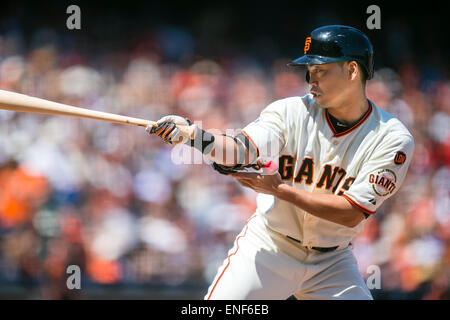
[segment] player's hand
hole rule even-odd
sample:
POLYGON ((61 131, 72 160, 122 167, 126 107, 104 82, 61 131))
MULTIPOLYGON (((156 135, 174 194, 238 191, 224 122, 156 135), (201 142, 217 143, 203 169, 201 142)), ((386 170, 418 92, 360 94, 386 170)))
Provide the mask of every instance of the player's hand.
POLYGON ((156 122, 156 126, 147 126, 146 131, 150 134, 156 134, 161 138, 164 143, 171 145, 177 145, 177 144, 190 142, 193 137, 193 133, 195 132, 195 125, 187 119, 174 115, 170 115, 163 117, 156 122))
MULTIPOLYGON (((273 174, 267 175, 263 175, 256 173, 239 172, 235 173, 228 174, 237 180, 242 186, 250 188, 259 193, 262 193, 274 195, 278 192, 278 187, 282 182, 280 174, 277 172, 273 174)), ((260 161, 258 158, 258 164, 260 161)))

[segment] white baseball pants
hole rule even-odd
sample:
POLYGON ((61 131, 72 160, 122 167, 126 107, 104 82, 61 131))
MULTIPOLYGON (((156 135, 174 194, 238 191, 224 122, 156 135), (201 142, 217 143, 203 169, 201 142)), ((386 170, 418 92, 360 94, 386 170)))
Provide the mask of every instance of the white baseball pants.
POLYGON ((233 248, 229 252, 228 256, 218 270, 217 274, 203 299, 210 300, 261 300, 268 299, 275 300, 286 299, 293 294, 298 300, 317 299, 332 299, 371 300, 372 297, 357 267, 357 263, 350 246, 345 249, 322 253, 315 250, 306 248, 296 241, 289 239, 283 235, 267 228, 262 217, 256 213, 249 219, 241 232, 236 238, 233 248))

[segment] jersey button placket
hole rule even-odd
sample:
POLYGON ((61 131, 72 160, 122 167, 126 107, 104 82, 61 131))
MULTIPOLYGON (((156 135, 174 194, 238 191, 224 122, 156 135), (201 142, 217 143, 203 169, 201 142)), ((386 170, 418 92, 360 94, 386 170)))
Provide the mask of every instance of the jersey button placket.
POLYGON ((334 157, 335 149, 337 148, 335 148, 339 143, 338 139, 336 138, 332 138, 332 143, 331 141, 332 148, 331 146, 332 151, 330 155, 326 158, 326 161, 331 161, 334 157))

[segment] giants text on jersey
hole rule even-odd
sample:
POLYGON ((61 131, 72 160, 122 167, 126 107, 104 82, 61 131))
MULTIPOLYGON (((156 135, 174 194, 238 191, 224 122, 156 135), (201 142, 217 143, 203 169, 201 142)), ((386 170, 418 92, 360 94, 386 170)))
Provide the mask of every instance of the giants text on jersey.
MULTIPOLYGON (((367 216, 375 213, 377 208, 387 199, 397 192, 405 178, 414 150, 414 139, 405 126, 396 118, 369 101, 369 109, 359 121, 344 131, 335 129, 332 124, 328 112, 316 104, 309 94, 302 97, 294 97, 275 101, 264 109, 257 121, 251 123, 243 129, 258 147, 260 157, 279 162, 279 172, 284 182, 299 189, 315 193, 333 194, 344 197, 367 216)), ((362 230, 365 220, 352 229, 314 216, 287 202, 266 194, 259 194, 257 198, 258 212, 264 214, 267 226, 279 232, 299 240, 306 245, 322 247, 345 246, 362 230)))

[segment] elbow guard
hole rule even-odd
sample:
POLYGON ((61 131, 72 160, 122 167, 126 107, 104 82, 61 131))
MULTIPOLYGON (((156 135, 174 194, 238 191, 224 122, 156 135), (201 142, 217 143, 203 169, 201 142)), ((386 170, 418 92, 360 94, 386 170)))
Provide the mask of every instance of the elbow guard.
POLYGON ((247 168, 259 169, 257 165, 257 160, 259 156, 259 151, 255 144, 252 142, 250 137, 244 132, 240 131, 236 136, 232 136, 226 135, 233 139, 236 143, 237 147, 237 165, 233 166, 226 166, 212 162, 212 168, 222 174, 228 175, 229 173, 233 173, 241 171, 247 168))

